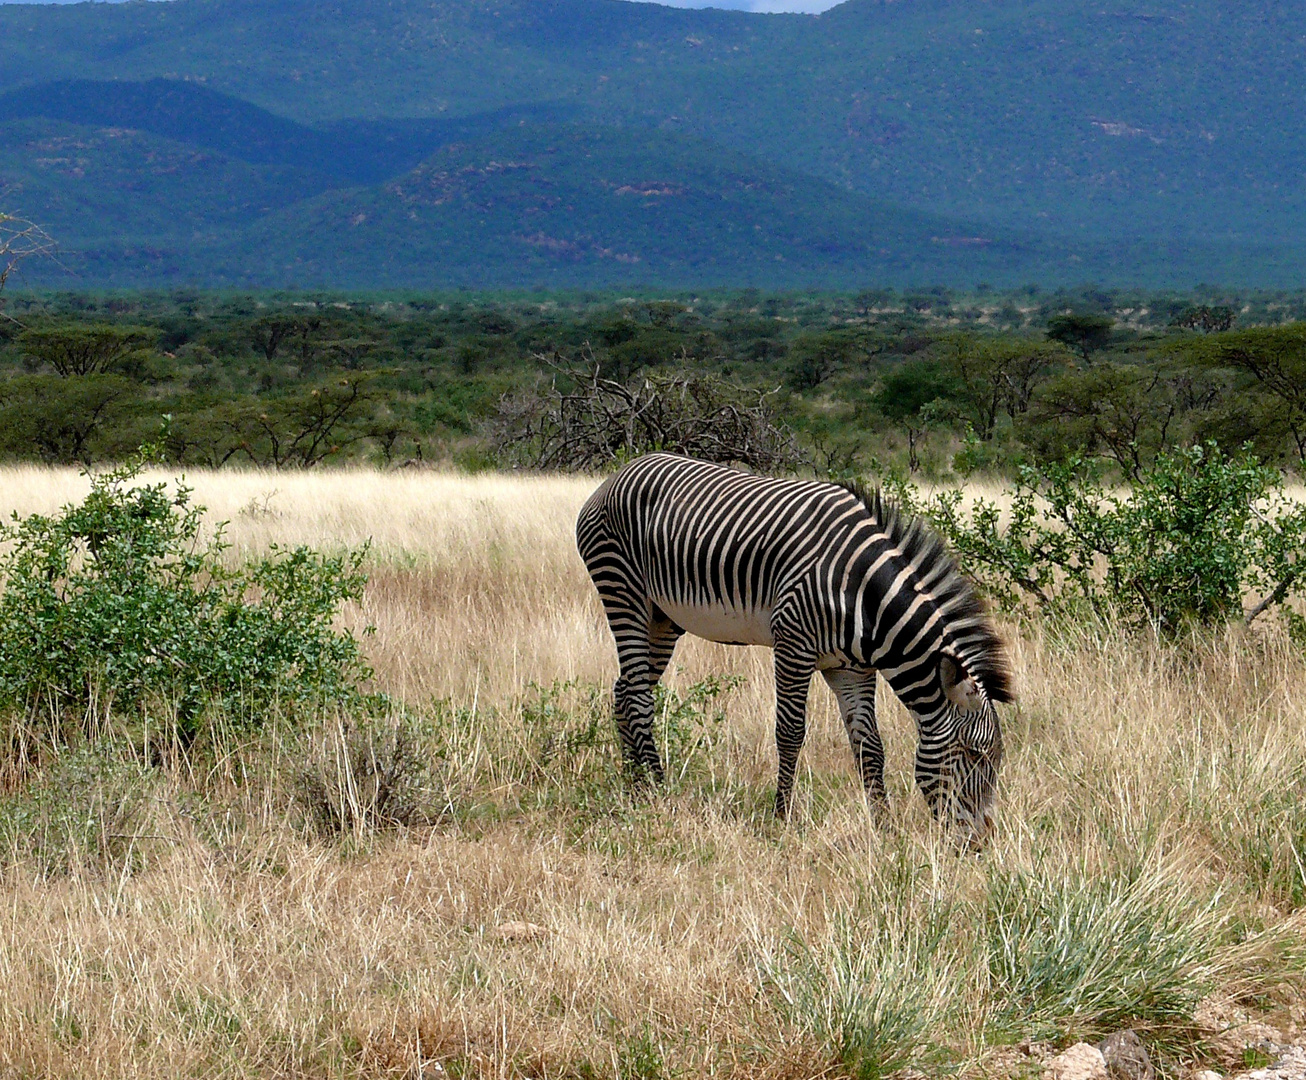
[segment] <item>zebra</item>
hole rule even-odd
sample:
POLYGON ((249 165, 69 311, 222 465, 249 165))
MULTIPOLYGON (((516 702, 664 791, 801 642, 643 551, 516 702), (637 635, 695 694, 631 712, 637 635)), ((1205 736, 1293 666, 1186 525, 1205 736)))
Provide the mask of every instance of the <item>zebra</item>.
POLYGON ((597 592, 616 644, 621 672, 614 685, 615 715, 625 766, 634 776, 661 782, 664 770, 653 735, 653 686, 661 679, 680 637, 687 632, 720 643, 764 645, 774 648, 778 772, 774 808, 778 818, 788 817, 798 755, 805 739, 807 690, 817 670, 834 693, 869 805, 878 816, 887 807, 883 746, 875 721, 877 671, 914 716, 918 732, 914 779, 935 816, 959 826, 972 846, 981 844, 994 827, 996 778, 1004 750, 995 704, 1014 700, 1005 650, 972 583, 960 573, 939 537, 923 523, 862 486, 754 475, 733 468, 660 452, 636 458, 602 483, 580 510, 576 526, 577 546, 597 592))

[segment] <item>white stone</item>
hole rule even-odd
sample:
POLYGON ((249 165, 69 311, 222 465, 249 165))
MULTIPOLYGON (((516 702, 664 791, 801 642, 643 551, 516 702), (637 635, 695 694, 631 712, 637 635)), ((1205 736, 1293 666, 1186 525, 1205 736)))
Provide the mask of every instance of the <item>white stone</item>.
POLYGON ((521 942, 537 940, 547 935, 547 929, 536 924, 524 921, 511 921, 500 924, 494 931, 496 937, 506 942, 521 942))
POLYGON ((1240 1074, 1233 1080, 1306 1080, 1306 1047, 1296 1046, 1285 1047, 1277 1060, 1267 1067, 1240 1074))
POLYGON ((1073 1045, 1047 1062, 1044 1073, 1045 1080, 1107 1080, 1108 1076, 1107 1066, 1103 1055, 1098 1048, 1083 1042, 1073 1045))

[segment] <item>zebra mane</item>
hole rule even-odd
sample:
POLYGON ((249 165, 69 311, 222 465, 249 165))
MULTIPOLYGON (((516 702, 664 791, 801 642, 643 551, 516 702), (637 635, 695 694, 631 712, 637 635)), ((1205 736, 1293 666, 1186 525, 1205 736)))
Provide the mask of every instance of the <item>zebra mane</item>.
POLYGON ((970 675, 978 681, 991 701, 1010 702, 1015 697, 1005 645, 994 630, 987 608, 973 581, 961 571, 944 541, 925 519, 908 512, 884 496, 878 487, 871 490, 853 480, 840 485, 864 505, 874 522, 904 554, 905 560, 918 564, 920 577, 935 579, 929 589, 938 606, 947 608, 950 623, 960 630, 961 659, 970 675))

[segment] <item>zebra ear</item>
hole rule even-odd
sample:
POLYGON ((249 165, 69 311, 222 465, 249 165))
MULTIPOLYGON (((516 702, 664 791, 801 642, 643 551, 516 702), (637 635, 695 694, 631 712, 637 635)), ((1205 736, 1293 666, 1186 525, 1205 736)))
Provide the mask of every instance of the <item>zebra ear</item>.
POLYGON ((982 692, 977 682, 965 669, 956 657, 945 653, 939 659, 939 673, 944 693, 949 702, 965 714, 977 711, 982 707, 984 700, 982 692))

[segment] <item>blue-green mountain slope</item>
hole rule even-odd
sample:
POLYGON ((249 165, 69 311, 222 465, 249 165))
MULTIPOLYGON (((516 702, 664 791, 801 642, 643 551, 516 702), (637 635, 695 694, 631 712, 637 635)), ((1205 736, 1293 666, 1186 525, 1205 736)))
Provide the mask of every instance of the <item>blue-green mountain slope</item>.
POLYGON ((891 279, 923 284, 956 274, 1006 279, 1035 261, 1050 269, 1059 256, 1048 248, 1010 236, 977 234, 941 217, 902 210, 676 133, 567 126, 524 127, 444 149, 413 170, 377 187, 332 193, 267 217, 242 247, 277 254, 256 264, 267 282, 286 274, 317 284, 338 283, 357 273, 383 284, 495 286, 627 282, 781 285, 891 279))
POLYGON ((0 122, 0 170, 9 190, 64 240, 60 265, 40 268, 43 280, 131 286, 182 281, 215 285, 372 287, 577 285, 631 282, 790 286, 890 279, 923 284, 964 274, 966 279, 1017 280, 1032 264, 1049 273, 1076 266, 1070 253, 1036 241, 891 206, 674 132, 524 123, 456 141, 380 184, 342 186, 312 170, 318 150, 278 166, 252 161, 137 129, 27 118, 0 122))
MULTIPOLYGON (((302 197, 319 199, 348 185, 376 186, 455 141, 485 138, 513 123, 577 122, 586 130, 666 131, 890 205, 997 237, 1021 237, 1029 277, 1067 263, 1049 252, 1063 251, 1132 281, 1219 279, 1236 272, 1249 283, 1299 282, 1298 254, 1306 243, 1306 33, 1299 6, 1259 0, 1237 5, 1205 0, 1159 4, 1125 0, 850 0, 822 16, 763 16, 597 0, 175 0, 117 5, 0 6, 0 90, 13 111, 92 126, 111 123, 103 114, 56 108, 61 79, 121 80, 154 90, 121 90, 116 108, 143 131, 246 159, 261 146, 259 165, 296 169, 326 184, 304 183, 302 197), (164 120, 214 112, 197 102, 205 89, 239 99, 207 136, 164 120), (152 80, 173 80, 173 103, 149 104, 165 96, 152 80), (257 123, 251 105, 274 115, 257 123), (263 134, 243 139, 242 123, 263 134)), ((895 252, 898 266, 932 262, 918 250, 895 252)), ((828 189, 812 185, 814 213, 828 189)), ((964 258, 949 278, 970 273, 964 258)))

